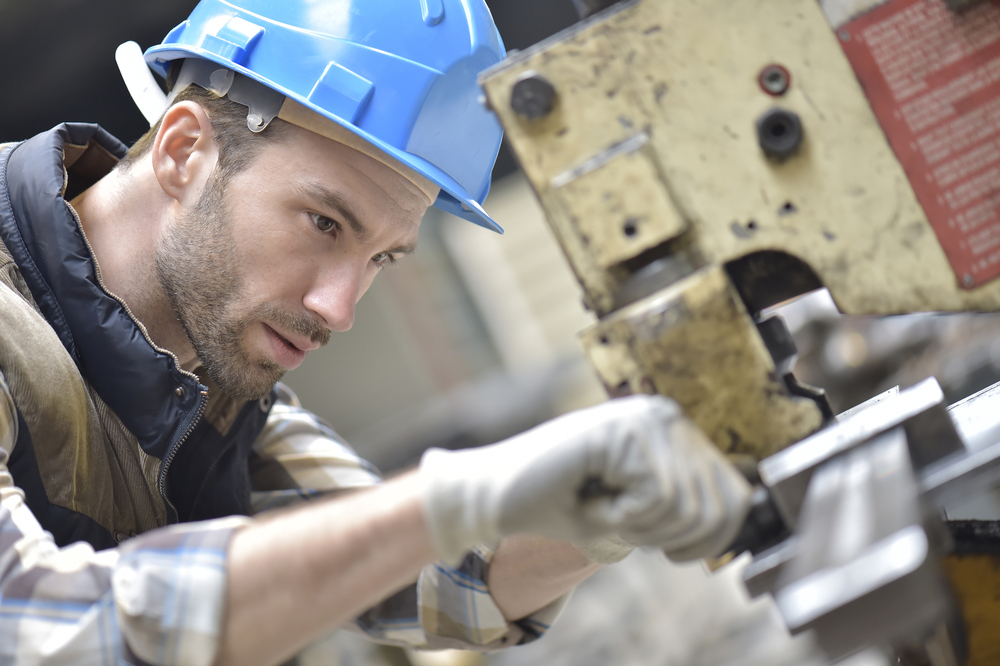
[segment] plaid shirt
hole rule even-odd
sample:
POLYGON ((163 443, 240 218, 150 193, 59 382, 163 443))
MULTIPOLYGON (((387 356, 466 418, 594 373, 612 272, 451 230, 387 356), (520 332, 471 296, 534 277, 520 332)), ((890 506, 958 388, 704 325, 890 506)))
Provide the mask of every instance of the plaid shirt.
MULTIPOLYGON (((6 464, 17 436, 17 414, 7 386, 0 374, 0 664, 32 665, 37 664, 212 664, 216 653, 225 597, 227 544, 233 532, 251 520, 237 517, 172 526, 135 537, 116 549, 97 552, 83 542, 60 549, 31 513, 6 464)), ((457 569, 434 563, 425 568, 414 585, 387 599, 357 618, 355 628, 380 641, 422 648, 492 649, 527 642, 541 635, 561 609, 563 599, 518 622, 508 623, 494 602, 484 581, 491 553, 481 549, 469 554, 457 569)), ((282 386, 281 401, 273 408, 266 427, 254 447, 265 463, 252 471, 253 479, 272 478, 277 465, 297 484, 295 488, 253 493, 253 508, 258 512, 339 490, 369 486, 380 481, 377 471, 361 459, 323 422, 300 407, 293 394, 282 386)))

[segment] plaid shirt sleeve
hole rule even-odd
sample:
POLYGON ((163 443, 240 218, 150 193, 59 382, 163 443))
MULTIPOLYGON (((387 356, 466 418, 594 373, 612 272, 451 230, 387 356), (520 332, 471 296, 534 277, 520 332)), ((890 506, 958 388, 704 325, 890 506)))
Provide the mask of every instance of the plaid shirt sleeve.
POLYGON ((0 373, 0 663, 17 665, 61 663, 116 666, 121 664, 210 665, 216 653, 225 592, 225 557, 230 535, 247 519, 226 519, 154 531, 131 540, 118 549, 96 552, 87 544, 79 543, 60 549, 31 513, 6 466, 17 437, 20 419, 7 387, 0 373))
MULTIPOLYGON (((546 631, 564 605, 565 597, 524 619, 511 623, 506 620, 492 598, 485 582, 492 555, 486 548, 478 548, 468 554, 458 568, 436 563, 426 566, 416 583, 385 600, 356 619, 356 628, 378 641, 410 647, 433 649, 491 650, 533 641, 546 631)), ((279 397, 255 446, 255 455, 251 465, 254 511, 261 511, 287 505, 332 492, 371 486, 382 480, 377 470, 359 457, 329 425, 301 407, 295 395, 285 386, 278 384, 279 397)))

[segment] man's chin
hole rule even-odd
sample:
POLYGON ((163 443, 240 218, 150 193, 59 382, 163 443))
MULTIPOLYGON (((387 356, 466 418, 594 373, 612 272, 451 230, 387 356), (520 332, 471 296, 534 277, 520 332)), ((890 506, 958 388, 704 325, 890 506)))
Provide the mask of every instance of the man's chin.
POLYGON ((206 374, 217 385, 221 391, 232 398, 249 401, 258 400, 268 395, 285 373, 285 369, 276 364, 265 362, 260 362, 251 369, 241 368, 214 368, 205 363, 206 374))

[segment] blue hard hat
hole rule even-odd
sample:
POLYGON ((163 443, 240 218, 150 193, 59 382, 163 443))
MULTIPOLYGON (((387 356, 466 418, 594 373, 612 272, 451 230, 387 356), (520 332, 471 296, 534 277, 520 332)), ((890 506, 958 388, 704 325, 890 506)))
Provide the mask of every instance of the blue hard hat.
POLYGON ((166 78, 171 60, 195 57, 215 62, 279 92, 353 132, 442 188, 434 206, 496 231, 503 231, 482 209, 503 133, 495 117, 481 105, 477 74, 505 57, 505 48, 484 0, 201 0, 188 19, 170 31, 161 44, 146 50, 145 61, 156 72, 166 78))

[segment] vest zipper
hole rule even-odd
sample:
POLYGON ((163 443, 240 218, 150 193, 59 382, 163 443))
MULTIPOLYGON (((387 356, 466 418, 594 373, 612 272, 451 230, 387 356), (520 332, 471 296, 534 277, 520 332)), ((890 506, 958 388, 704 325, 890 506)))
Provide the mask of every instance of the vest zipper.
POLYGON ((161 468, 158 480, 158 489, 172 515, 171 523, 178 522, 179 518, 176 508, 168 498, 165 485, 169 468, 176 456, 180 447, 186 440, 197 426, 206 408, 208 391, 201 385, 196 408, 187 421, 180 437, 169 446, 161 464, 161 468))
MULTIPOLYGON (((96 255, 84 230, 78 213, 70 203, 64 200, 67 208, 73 216, 83 239, 92 258, 98 284, 105 293, 119 303, 153 349, 172 358, 178 372, 194 380, 199 389, 198 403, 195 410, 189 418, 180 438, 171 443, 162 461, 157 487, 168 509, 173 515, 173 520, 167 522, 178 522, 177 510, 167 496, 165 486, 166 473, 178 450, 197 425, 206 408, 208 391, 201 383, 197 375, 182 368, 177 356, 172 352, 155 344, 149 335, 145 325, 137 319, 126 302, 107 288, 104 283, 96 255)), ((64 167, 64 193, 68 179, 68 173, 64 167)))

